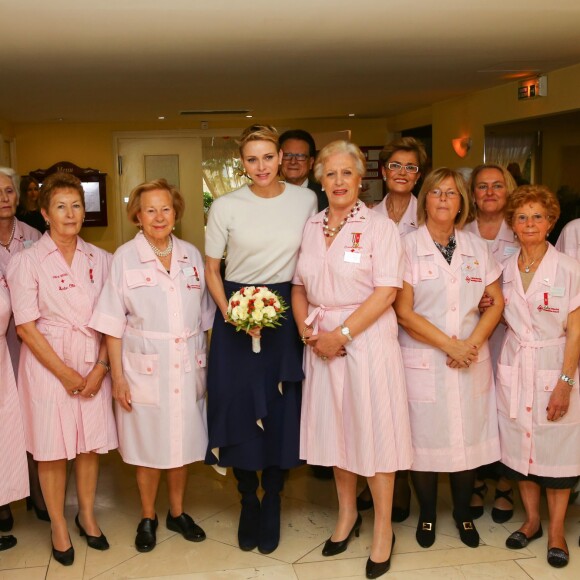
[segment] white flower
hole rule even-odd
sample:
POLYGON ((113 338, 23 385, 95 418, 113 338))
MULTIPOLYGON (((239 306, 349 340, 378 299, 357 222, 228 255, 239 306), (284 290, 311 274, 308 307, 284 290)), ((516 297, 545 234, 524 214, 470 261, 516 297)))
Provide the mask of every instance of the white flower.
POLYGON ((238 308, 237 306, 233 308, 230 313, 230 317, 234 320, 238 320, 239 316, 239 306, 238 308))
POLYGON ((275 308, 272 306, 268 306, 264 308, 263 313, 267 318, 273 319, 275 318, 277 314, 275 308))
POLYGON ((252 316, 253 320, 257 322, 261 322, 263 319, 263 315, 264 317, 262 310, 255 310, 254 312, 253 310, 252 316))
POLYGON ((264 304, 263 300, 259 299, 256 299, 254 302, 254 308, 257 310, 261 310, 264 308, 264 304))

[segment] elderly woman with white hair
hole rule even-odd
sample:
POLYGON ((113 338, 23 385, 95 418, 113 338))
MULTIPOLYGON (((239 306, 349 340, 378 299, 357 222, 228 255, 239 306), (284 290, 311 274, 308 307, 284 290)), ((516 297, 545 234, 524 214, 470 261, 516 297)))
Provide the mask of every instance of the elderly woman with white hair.
POLYGON ((397 337, 397 323, 392 304, 402 283, 401 242, 396 226, 391 220, 367 208, 358 198, 365 169, 365 159, 357 145, 344 141, 336 141, 323 148, 315 164, 315 174, 323 186, 329 201, 329 208, 307 220, 291 294, 294 316, 303 341, 307 345, 303 394, 300 456, 311 464, 333 466, 339 501, 338 520, 334 532, 325 544, 322 552, 323 556, 333 556, 345 551, 353 534, 358 536, 362 521, 356 507, 357 474, 367 477, 375 508, 373 543, 366 567, 367 578, 375 578, 388 571, 395 538, 390 524, 395 471, 410 468, 412 456, 403 364, 397 337))

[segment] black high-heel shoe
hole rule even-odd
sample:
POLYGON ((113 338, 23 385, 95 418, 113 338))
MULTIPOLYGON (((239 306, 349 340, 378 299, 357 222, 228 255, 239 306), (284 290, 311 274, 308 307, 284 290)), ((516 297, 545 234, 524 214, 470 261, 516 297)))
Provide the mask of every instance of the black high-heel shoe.
POLYGON ((86 537, 87 545, 91 548, 102 551, 109 549, 109 544, 104 534, 101 531, 101 535, 97 537, 88 535, 85 530, 81 525, 79 519, 79 514, 77 514, 75 518, 75 523, 79 530, 79 535, 82 537, 86 537))
POLYGON ((370 509, 374 507, 373 499, 369 489, 368 484, 363 491, 359 495, 356 500, 357 511, 365 511, 370 509), (370 499, 366 499, 362 496, 369 493, 370 499))
POLYGON ((343 552, 347 549, 348 544, 353 534, 358 538, 360 534, 360 528, 362 524, 362 518, 359 513, 355 522, 347 537, 343 540, 336 542, 333 541, 329 538, 326 542, 322 551, 322 556, 334 556, 343 552))
MULTIPOLYGON (((55 560, 64 566, 69 566, 73 564, 75 555, 74 548, 71 540, 71 545, 68 549, 64 551, 60 551, 55 548, 52 543, 52 554, 55 560)), ((69 542, 70 540, 70 534, 69 536, 69 542)))
MULTIPOLYGON (((501 509, 493 507, 491 512, 492 518, 495 523, 504 523, 511 519, 513 515, 514 511, 513 509, 509 510, 501 509)), ((514 505, 513 492, 512 488, 503 491, 496 488, 495 494, 494 501, 500 498, 507 500, 512 506, 514 505)))
MULTIPOLYGON (((480 485, 472 488, 472 495, 477 495, 484 503, 484 499, 488 491, 488 485, 484 482, 480 485)), ((484 511, 484 507, 483 502, 481 506, 470 506, 470 512, 472 519, 478 519, 483 515, 484 511)))
POLYGON ((378 563, 373 562, 369 556, 366 565, 366 578, 373 579, 377 578, 389 571, 391 562, 391 559, 396 539, 395 535, 393 532, 392 541, 391 552, 388 559, 386 561, 378 563))
POLYGON ((45 509, 38 508, 36 504, 29 495, 26 499, 26 507, 27 511, 31 511, 33 508, 37 518, 42 521, 50 522, 50 517, 47 510, 45 509))

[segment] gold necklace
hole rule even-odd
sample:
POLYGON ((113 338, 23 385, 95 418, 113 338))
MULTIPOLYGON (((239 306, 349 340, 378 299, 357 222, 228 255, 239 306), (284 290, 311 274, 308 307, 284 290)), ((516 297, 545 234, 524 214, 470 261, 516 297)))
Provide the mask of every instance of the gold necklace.
POLYGON ((390 218, 398 225, 400 221, 405 213, 409 205, 411 197, 409 196, 405 204, 402 208, 398 213, 398 218, 394 206, 394 202, 390 194, 389 194, 387 206, 387 211, 390 218))
POLYGON ((533 265, 544 256, 546 252, 548 247, 548 243, 546 241, 545 251, 539 256, 535 258, 526 266, 524 264, 523 253, 520 253, 520 257, 524 271, 526 274, 530 273, 530 270, 533 265))

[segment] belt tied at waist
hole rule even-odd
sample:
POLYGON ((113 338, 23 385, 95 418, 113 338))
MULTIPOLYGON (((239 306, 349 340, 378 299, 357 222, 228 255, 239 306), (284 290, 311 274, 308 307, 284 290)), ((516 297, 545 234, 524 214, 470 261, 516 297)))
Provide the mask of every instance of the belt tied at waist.
POLYGON ((191 372, 191 362, 187 345, 187 341, 191 338, 199 335, 201 330, 199 325, 194 331, 186 327, 181 334, 143 330, 136 329, 132 327, 128 326, 125 329, 125 333, 137 337, 147 338, 155 340, 162 340, 174 343, 176 349, 182 353, 182 362, 185 372, 191 372))
POLYGON ((361 304, 346 305, 342 306, 332 306, 328 307, 322 304, 313 309, 305 320, 304 322, 307 327, 313 325, 313 335, 318 335, 319 322, 323 320, 326 312, 329 311, 356 310, 361 304))
POLYGON ((510 379, 510 419, 516 419, 518 415, 518 404, 522 389, 522 385, 530 385, 530 387, 525 389, 525 406, 532 408, 535 380, 536 364, 536 353, 537 349, 551 346, 558 346, 566 343, 566 337, 562 337, 554 339, 533 341, 519 341, 513 331, 507 330, 517 342, 517 347, 512 367, 512 371, 510 379), (520 367, 522 370, 522 381, 518 381, 519 377, 520 367), (520 363, 523 356, 523 364, 520 363))
POLYGON ((41 317, 37 322, 38 325, 43 325, 63 329, 63 355, 65 360, 72 361, 72 352, 71 348, 73 337, 76 332, 80 332, 89 340, 85 340, 85 355, 84 359, 86 363, 96 363, 97 359, 98 350, 92 342, 96 341, 101 334, 85 325, 65 324, 67 323, 47 319, 41 317))

